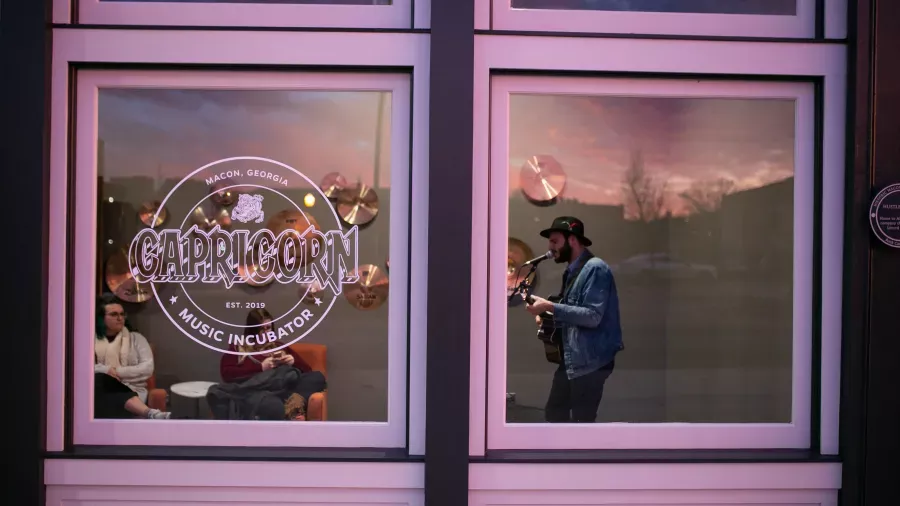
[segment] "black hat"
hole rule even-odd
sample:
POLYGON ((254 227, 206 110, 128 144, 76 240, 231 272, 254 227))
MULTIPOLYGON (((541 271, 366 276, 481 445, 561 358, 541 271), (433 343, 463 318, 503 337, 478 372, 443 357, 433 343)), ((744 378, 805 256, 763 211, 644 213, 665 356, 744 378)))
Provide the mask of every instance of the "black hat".
POLYGON ((584 225, 582 221, 577 218, 569 216, 555 218, 550 227, 540 232, 540 235, 546 238, 549 238, 551 232, 556 231, 573 235, 579 238, 582 243, 586 246, 590 246, 592 242, 591 240, 584 236, 584 225))

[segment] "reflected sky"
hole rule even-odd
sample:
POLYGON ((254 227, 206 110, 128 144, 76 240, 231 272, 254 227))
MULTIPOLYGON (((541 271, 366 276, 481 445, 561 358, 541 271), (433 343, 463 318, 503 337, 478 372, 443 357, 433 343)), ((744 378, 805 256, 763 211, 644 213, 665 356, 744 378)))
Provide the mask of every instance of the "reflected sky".
MULTIPOLYGON (((759 187, 791 177, 794 171, 794 101, 779 99, 662 98, 554 95, 512 95, 510 102, 510 195, 519 194, 519 175, 521 167, 529 157, 540 154, 551 155, 561 163, 569 179, 561 197, 592 204, 623 205, 622 182, 635 150, 642 152, 646 173, 667 183, 669 192, 674 195, 686 190, 694 183, 722 179, 732 180, 734 191, 759 187)), ((690 210, 682 199, 669 198, 666 206, 676 215, 690 210)))
POLYGON ((796 0, 512 0, 511 4, 513 8, 531 9, 577 10, 632 11, 686 13, 752 14, 761 15, 796 15, 796 0))
POLYGON ((197 168, 220 159, 238 156, 255 156, 273 159, 290 165, 316 181, 329 172, 340 172, 349 180, 374 185, 379 98, 383 96, 379 187, 389 187, 391 94, 365 91, 281 91, 126 89, 102 89, 99 102, 99 135, 104 144, 103 176, 112 177, 144 176, 159 179, 180 179, 197 168))

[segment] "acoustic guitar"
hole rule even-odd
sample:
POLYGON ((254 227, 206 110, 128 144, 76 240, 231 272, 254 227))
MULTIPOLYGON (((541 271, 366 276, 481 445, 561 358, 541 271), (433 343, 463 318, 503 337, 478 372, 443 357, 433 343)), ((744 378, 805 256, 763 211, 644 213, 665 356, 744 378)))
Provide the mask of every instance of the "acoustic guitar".
MULTIPOLYGON (((552 363, 558 364, 562 363, 562 329, 556 326, 553 313, 546 311, 538 315, 541 321, 537 334, 538 339, 543 343, 546 360, 552 363)), ((551 295, 545 299, 552 303, 560 302, 562 297, 555 295, 551 295)), ((533 298, 529 293, 525 298, 529 304, 533 303, 533 298)))

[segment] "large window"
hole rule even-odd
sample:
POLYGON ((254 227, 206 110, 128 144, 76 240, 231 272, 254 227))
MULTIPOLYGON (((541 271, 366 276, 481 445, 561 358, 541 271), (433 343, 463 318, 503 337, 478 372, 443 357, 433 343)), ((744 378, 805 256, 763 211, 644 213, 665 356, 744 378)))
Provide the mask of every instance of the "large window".
POLYGON ((698 13, 776 15, 794 15, 797 11, 797 0, 733 0, 725 2, 718 0, 511 0, 511 6, 516 9, 590 10, 611 11, 663 12, 698 13))
MULTIPOLYGON (((139 25, 226 26, 330 27, 341 28, 402 28, 427 27, 427 17, 413 13, 413 0, 263 0, 259 1, 243 0, 82 0, 78 3, 78 21, 91 24, 139 25)), ((70 6, 61 4, 55 8, 57 19, 65 19, 70 6)), ((427 2, 420 10, 427 14, 427 2)))
POLYGON ((134 444, 219 445, 231 438, 237 444, 289 446, 401 446, 405 444, 408 287, 409 77, 405 75, 162 73, 86 71, 78 74, 78 91, 74 261, 83 267, 75 273, 73 293, 75 444, 134 444))
POLYGON ((495 77, 492 81, 491 236, 489 333, 490 353, 506 357, 503 376, 492 370, 489 376, 489 444, 502 448, 542 441, 565 447, 671 447, 676 434, 684 434, 686 447, 805 447, 809 442, 813 284, 814 172, 813 84, 809 83, 750 83, 674 80, 495 77), (600 293, 593 310, 601 325, 579 322, 559 309, 562 329, 563 348, 540 339, 534 316, 527 312, 520 296, 509 297, 530 270, 524 262, 552 249, 556 257, 538 265, 529 285, 534 296, 559 296, 568 262, 577 268, 578 258, 546 233, 558 217, 574 217, 583 224, 584 234, 570 227, 576 240, 599 259, 596 287, 571 285, 564 303, 575 305, 600 293), (569 380, 581 377, 592 384, 583 392, 569 380))
MULTIPOLYGON (((493 29, 599 33, 628 33, 677 35, 812 38, 816 33, 816 0, 731 0, 727 1, 689 0, 492 0, 491 4, 492 12, 491 25, 493 29)), ((842 16, 839 8, 827 11, 829 16, 842 16)))

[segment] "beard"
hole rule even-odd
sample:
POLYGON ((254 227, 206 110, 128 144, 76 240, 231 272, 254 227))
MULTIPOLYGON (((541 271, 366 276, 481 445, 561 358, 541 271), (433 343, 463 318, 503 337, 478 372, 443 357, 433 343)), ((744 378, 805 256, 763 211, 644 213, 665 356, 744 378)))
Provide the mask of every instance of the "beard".
POLYGON ((572 254, 572 248, 567 242, 557 251, 557 255, 554 259, 556 263, 567 263, 571 260, 572 254))

